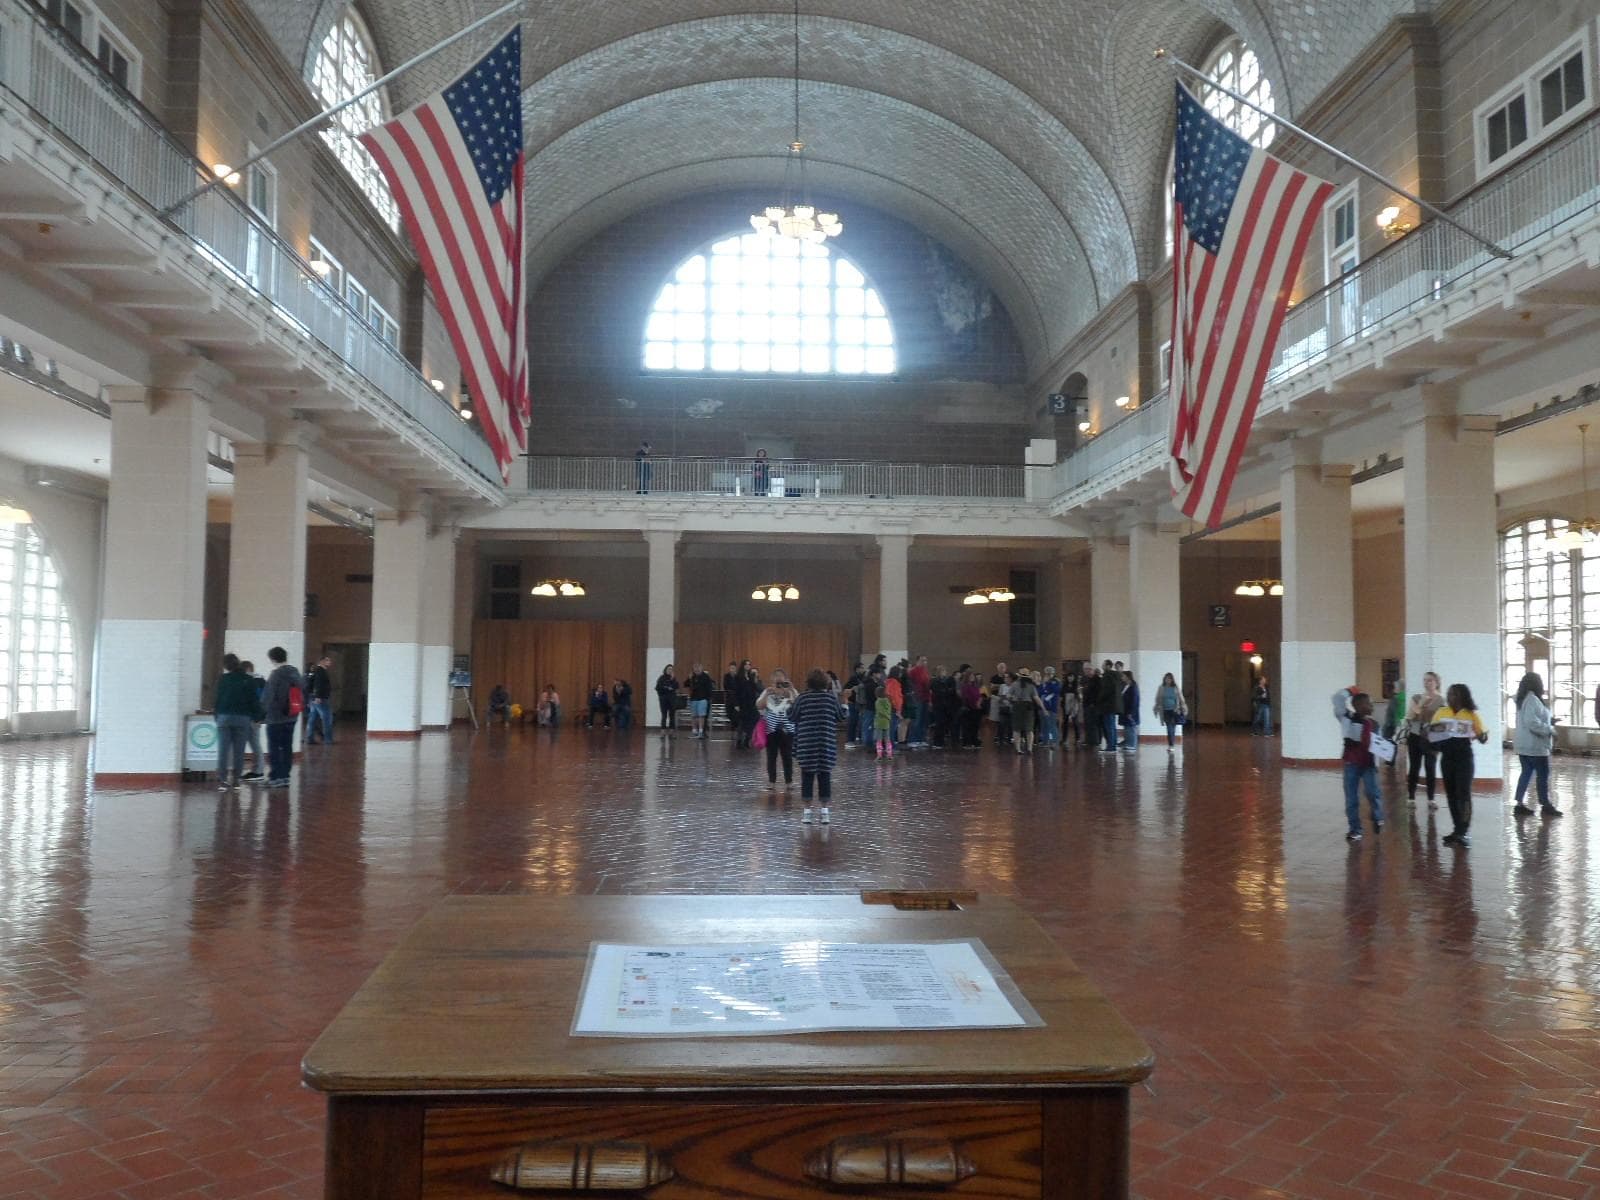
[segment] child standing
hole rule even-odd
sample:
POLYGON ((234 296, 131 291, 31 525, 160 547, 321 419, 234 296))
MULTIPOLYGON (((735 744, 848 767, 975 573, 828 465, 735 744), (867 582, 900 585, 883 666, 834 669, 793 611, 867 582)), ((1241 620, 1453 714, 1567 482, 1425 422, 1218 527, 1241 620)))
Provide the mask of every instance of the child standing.
POLYGON ((1463 684, 1453 684, 1447 689, 1445 706, 1436 711, 1428 728, 1430 742, 1439 749, 1439 769, 1453 826, 1452 832, 1442 839, 1443 843, 1464 847, 1470 845, 1468 834, 1472 815, 1473 741, 1488 742, 1488 733, 1478 713, 1469 688, 1463 684))
POLYGON ((893 745, 890 739, 890 732, 893 713, 892 701, 885 690, 880 689, 874 704, 873 728, 878 758, 893 757, 893 745))
POLYGON ((1383 815, 1374 756, 1371 749, 1372 737, 1378 727, 1372 717, 1373 706, 1369 695, 1350 688, 1336 693, 1333 698, 1334 713, 1343 737, 1343 778, 1348 831, 1346 841, 1355 842, 1362 838, 1359 810, 1359 792, 1364 787, 1367 794, 1374 834, 1381 834, 1383 815))

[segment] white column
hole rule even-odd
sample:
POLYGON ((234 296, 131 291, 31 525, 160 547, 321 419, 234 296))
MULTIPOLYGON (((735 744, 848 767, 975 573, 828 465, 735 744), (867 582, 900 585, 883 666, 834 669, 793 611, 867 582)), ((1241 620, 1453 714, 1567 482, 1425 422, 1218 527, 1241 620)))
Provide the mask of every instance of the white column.
POLYGON ((1350 467, 1319 464, 1315 451, 1302 448, 1281 474, 1282 516, 1283 614, 1279 680, 1271 681, 1276 720, 1282 733, 1281 754, 1285 759, 1330 761, 1339 758, 1341 742, 1332 716, 1331 695, 1357 682, 1354 631, 1354 597, 1350 467))
POLYGON ((373 610, 369 663, 367 730, 369 734, 417 734, 421 724, 421 684, 424 590, 429 582, 425 577, 428 526, 424 513, 414 510, 378 514, 374 522, 373 610))
POLYGON ((211 404, 196 391, 113 387, 106 391, 112 409, 110 478, 96 704, 99 717, 93 764, 96 775, 177 774, 181 769, 184 719, 200 702, 206 536, 207 438, 211 404))
MULTIPOLYGON (((646 677, 642 684, 635 684, 636 704, 639 712, 653 712, 655 682, 665 667, 675 662, 675 631, 678 593, 676 563, 679 531, 670 529, 651 529, 644 532, 648 553, 647 650, 646 677)), ((680 680, 686 679, 686 669, 676 672, 680 680)))
POLYGON ((1475 775, 1481 779, 1500 779, 1503 768, 1503 716, 1498 601, 1493 417, 1439 412, 1453 400, 1447 392, 1424 386, 1423 404, 1434 411, 1404 429, 1405 571, 1406 599, 1403 679, 1418 682, 1425 671, 1437 672, 1444 687, 1461 682, 1469 687, 1491 738, 1486 745, 1474 745, 1475 775))
POLYGON ((879 649, 890 666, 909 656, 908 577, 908 559, 911 536, 904 534, 878 535, 877 541, 880 548, 879 583, 879 649))
MULTIPOLYGON (((230 533, 227 622, 222 648, 252 662, 263 676, 271 671, 267 650, 276 646, 286 650, 289 663, 305 670, 304 621, 307 525, 307 454, 293 436, 270 443, 235 443, 233 501, 230 533)), ((294 738, 299 743, 301 724, 296 722, 294 738)))
POLYGON ((451 722, 451 696, 448 680, 454 652, 454 626, 456 598, 456 528, 445 523, 429 531, 424 547, 421 673, 419 715, 423 729, 445 729, 451 722))
POLYGON ((1165 738, 1165 728, 1156 729, 1151 719, 1156 693, 1166 672, 1182 685, 1182 658, 1180 624, 1180 541, 1177 532, 1164 530, 1151 522, 1135 526, 1130 535, 1129 557, 1130 577, 1129 607, 1133 648, 1129 666, 1139 684, 1144 712, 1138 714, 1142 725, 1152 731, 1144 736, 1165 738))
POLYGON ((1097 667, 1105 660, 1128 662, 1132 654, 1133 634, 1129 602, 1130 568, 1130 548, 1127 542, 1108 536, 1097 536, 1091 540, 1090 561, 1090 659, 1097 667))

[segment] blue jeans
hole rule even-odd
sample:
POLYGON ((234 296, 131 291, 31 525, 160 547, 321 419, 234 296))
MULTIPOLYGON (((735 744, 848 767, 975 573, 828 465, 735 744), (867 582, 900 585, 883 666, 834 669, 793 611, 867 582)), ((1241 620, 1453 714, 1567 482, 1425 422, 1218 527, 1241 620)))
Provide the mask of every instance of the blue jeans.
POLYGON ((1181 724, 1182 718, 1175 710, 1163 710, 1162 719, 1166 729, 1168 746, 1172 747, 1176 744, 1175 729, 1181 724))
POLYGON ((1273 728, 1272 721, 1272 713, 1270 704, 1264 704, 1257 707, 1252 723, 1252 733, 1258 732, 1270 736, 1273 728))
POLYGON ((1060 739, 1060 729, 1057 713, 1047 710, 1039 717, 1039 742, 1043 745, 1058 744, 1060 739))
POLYGON ((1361 830, 1359 814, 1359 792, 1364 784, 1368 799, 1371 818, 1375 826, 1382 823, 1383 812, 1377 774, 1375 766, 1362 767, 1354 764, 1345 763, 1343 778, 1346 812, 1349 832, 1359 834, 1361 830))
POLYGON ((328 742, 333 742, 333 720, 329 699, 311 699, 308 704, 309 717, 306 734, 308 740, 317 736, 319 724, 323 730, 322 737, 328 742))
POLYGON ((911 727, 908 740, 913 743, 922 743, 927 742, 930 705, 916 700, 910 712, 911 727))
POLYGON ((631 704, 617 704, 613 711, 615 722, 615 727, 620 731, 627 731, 631 726, 631 704))
POLYGON ((1550 807, 1549 786, 1550 755, 1532 755, 1518 754, 1521 770, 1515 790, 1515 804, 1522 805, 1531 779, 1536 780, 1537 795, 1541 807, 1550 807))
POLYGON ((869 707, 860 708, 858 739, 863 743, 871 744, 875 741, 874 726, 874 709, 869 707))
POLYGON ((221 715, 216 718, 219 739, 217 772, 220 780, 237 780, 243 773, 244 756, 246 745, 249 740, 253 722, 248 715, 221 715))
POLYGON ((286 781, 290 778, 293 756, 292 745, 295 726, 295 721, 267 723, 268 779, 286 781))
POLYGON ((1105 712, 1101 716, 1105 748, 1115 750, 1118 744, 1117 732, 1119 721, 1118 715, 1112 712, 1105 712))

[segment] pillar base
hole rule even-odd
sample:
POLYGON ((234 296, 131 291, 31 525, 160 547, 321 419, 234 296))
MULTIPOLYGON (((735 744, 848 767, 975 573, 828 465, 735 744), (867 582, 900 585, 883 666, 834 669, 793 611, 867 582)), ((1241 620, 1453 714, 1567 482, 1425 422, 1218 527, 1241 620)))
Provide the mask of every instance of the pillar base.
POLYGON ((1274 691, 1274 720, 1281 734, 1281 756, 1284 761, 1315 762, 1337 761, 1337 754, 1342 752, 1342 739, 1333 718, 1331 698, 1335 692, 1355 682, 1356 660, 1354 640, 1348 641, 1283 641, 1280 646, 1281 676, 1274 691))
POLYGON ((453 657, 453 647, 448 645, 424 645, 421 654, 420 699, 420 722, 424 728, 442 729, 450 722, 453 697, 449 684, 449 673, 453 657))
POLYGON ((413 642, 371 642, 369 652, 367 734, 418 734, 421 723, 419 705, 423 646, 413 642))
POLYGON ((95 776, 170 777, 181 774, 185 717, 193 711, 198 698, 194 682, 199 679, 204 631, 202 622, 193 620, 106 618, 100 623, 98 721, 94 750, 95 776))

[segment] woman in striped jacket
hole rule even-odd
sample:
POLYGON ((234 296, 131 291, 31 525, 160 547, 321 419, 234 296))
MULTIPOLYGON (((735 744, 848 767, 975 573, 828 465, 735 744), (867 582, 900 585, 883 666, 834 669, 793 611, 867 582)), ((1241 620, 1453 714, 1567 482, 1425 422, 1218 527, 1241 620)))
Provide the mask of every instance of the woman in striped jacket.
POLYGON ((820 823, 830 823, 831 773, 837 760, 837 732, 841 714, 841 705, 830 689, 828 677, 821 669, 813 668, 807 676, 806 689, 791 705, 788 716, 794 731, 795 756, 801 768, 802 796, 805 806, 802 819, 805 824, 813 821, 812 799, 814 786, 820 803, 820 823))

